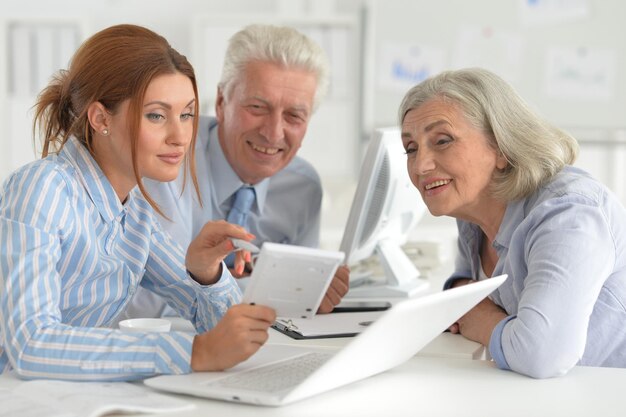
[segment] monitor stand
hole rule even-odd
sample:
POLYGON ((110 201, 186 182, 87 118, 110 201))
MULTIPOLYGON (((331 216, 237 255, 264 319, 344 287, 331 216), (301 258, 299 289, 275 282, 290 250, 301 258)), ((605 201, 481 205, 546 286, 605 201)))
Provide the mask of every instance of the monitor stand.
POLYGON ((383 279, 378 279, 372 278, 364 280, 361 285, 354 286, 354 284, 351 280, 351 287, 344 298, 407 298, 429 289, 429 283, 420 277, 419 271, 397 243, 390 241, 380 241, 375 249, 384 271, 384 275, 383 279))

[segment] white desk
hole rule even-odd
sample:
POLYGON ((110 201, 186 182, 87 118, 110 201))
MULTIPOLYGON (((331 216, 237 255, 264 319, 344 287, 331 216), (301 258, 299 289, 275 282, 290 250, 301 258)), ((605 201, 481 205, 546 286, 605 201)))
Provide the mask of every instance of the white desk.
MULTIPOLYGON (((473 344, 460 336, 445 333, 441 335, 411 360, 389 371, 285 407, 275 408, 260 407, 168 394, 192 402, 197 408, 186 412, 158 414, 165 417, 215 416, 237 417, 242 416, 313 416, 317 417, 348 416, 498 416, 544 416, 557 417, 626 416, 626 404, 623 399, 623 391, 626 384, 626 369, 577 367, 564 377, 544 380, 536 380, 510 372, 499 370, 491 362, 483 360, 471 360, 473 344)), ((347 339, 320 339, 297 341, 273 331, 269 343, 340 347, 347 339)), ((0 386, 12 382, 0 375, 0 386)))
POLYGON ((291 405, 278 408, 271 408, 229 403, 204 399, 190 399, 196 406, 195 410, 173 414, 159 414, 163 416, 226 416, 230 417, 249 416, 287 416, 291 417, 304 416, 324 417, 341 416, 456 416, 487 416, 526 417, 530 416, 605 417, 626 415, 626 404, 623 400, 623 388, 626 384, 626 369, 616 369, 577 367, 564 377, 544 380, 536 380, 513 373, 499 370, 489 361, 425 357, 415 357, 408 362, 392 370, 291 405))
MULTIPOLYGON (((542 380, 537 380, 510 372, 497 369, 492 362, 480 359, 484 354, 483 346, 457 335, 443 333, 405 364, 389 371, 294 404, 278 408, 260 407, 187 397, 197 406, 195 410, 171 415, 184 416, 303 416, 329 417, 334 416, 467 416, 525 416, 585 416, 626 416, 626 403, 622 400, 623 388, 626 384, 626 369, 577 367, 564 377, 542 380)), ((268 343, 341 348, 350 338, 295 340, 272 329, 268 343)))
MULTIPOLYGON (((484 354, 483 347, 458 335, 443 333, 420 351, 414 358, 392 370, 285 407, 271 408, 239 404, 168 394, 192 402, 197 407, 191 411, 159 415, 164 417, 217 416, 237 417, 242 416, 313 416, 317 417, 348 416, 482 416, 512 417, 519 416, 580 417, 599 416, 606 417, 626 415, 626 403, 622 398, 626 380, 626 369, 577 367, 564 377, 545 380, 536 380, 510 372, 499 370, 490 361, 480 360, 484 354)), ((340 348, 351 339, 344 338, 297 340, 271 329, 268 343, 340 348)), ((178 330, 194 330, 187 321, 175 321, 173 327, 178 330)), ((0 385, 12 382, 0 375, 0 385)))
MULTIPOLYGON (((389 371, 284 407, 274 408, 239 404, 168 394, 193 403, 196 409, 183 412, 157 414, 164 417, 219 416, 237 417, 288 416, 337 417, 358 416, 412 416, 515 417, 542 416, 557 417, 626 416, 626 404, 623 399, 623 388, 626 384, 626 369, 577 367, 564 377, 544 380, 536 380, 513 373, 496 369, 492 363, 487 361, 416 356, 404 364, 389 371)), ((0 375, 0 385, 14 385, 15 381, 7 381, 6 377, 0 375)))
MULTIPOLYGON (((510 372, 497 369, 492 362, 483 360, 485 348, 458 335, 443 333, 406 363, 392 370, 285 407, 268 408, 180 396, 189 399, 197 406, 195 410, 170 415, 179 417, 190 416, 313 416, 317 417, 346 416, 490 416, 506 417, 523 416, 585 416, 626 416, 626 403, 622 400, 623 388, 626 384, 626 369, 577 367, 564 377, 544 380, 536 380, 510 372)), ((340 348, 351 339, 341 338, 296 340, 271 329, 269 343, 340 348)))

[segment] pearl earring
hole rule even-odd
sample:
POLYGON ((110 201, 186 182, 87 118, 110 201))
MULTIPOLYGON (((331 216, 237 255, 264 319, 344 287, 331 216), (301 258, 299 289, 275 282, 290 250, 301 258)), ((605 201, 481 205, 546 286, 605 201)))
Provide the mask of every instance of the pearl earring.
POLYGON ((102 132, 102 133, 104 136, 108 136, 109 132, 108 129, 104 129, 102 132))

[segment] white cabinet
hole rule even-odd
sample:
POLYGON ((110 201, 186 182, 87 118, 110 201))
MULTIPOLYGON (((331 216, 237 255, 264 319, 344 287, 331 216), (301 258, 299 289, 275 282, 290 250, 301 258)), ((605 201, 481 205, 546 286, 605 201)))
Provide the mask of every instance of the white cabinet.
POLYGON ((0 107, 0 120, 3 136, 1 145, 3 150, 0 156, 0 182, 16 168, 38 157, 40 149, 33 139, 33 108, 38 94, 49 82, 52 76, 61 68, 66 68, 71 57, 81 40, 83 30, 80 23, 72 20, 22 19, 11 19, 0 21, 1 42, 5 48, 1 51, 4 58, 0 60, 0 77, 2 81, 0 107))

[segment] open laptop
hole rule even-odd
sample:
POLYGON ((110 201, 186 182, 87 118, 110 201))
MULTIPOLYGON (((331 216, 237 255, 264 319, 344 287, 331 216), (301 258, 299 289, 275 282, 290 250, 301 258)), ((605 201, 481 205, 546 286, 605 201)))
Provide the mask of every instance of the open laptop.
POLYGON ((291 345, 265 345, 249 359, 226 371, 220 372, 201 372, 184 375, 171 375, 154 377, 143 381, 147 386, 166 391, 228 401, 274 406, 288 404, 385 371, 405 362, 505 281, 507 275, 502 275, 468 285, 433 294, 401 301, 383 314, 364 331, 338 351, 291 345))

